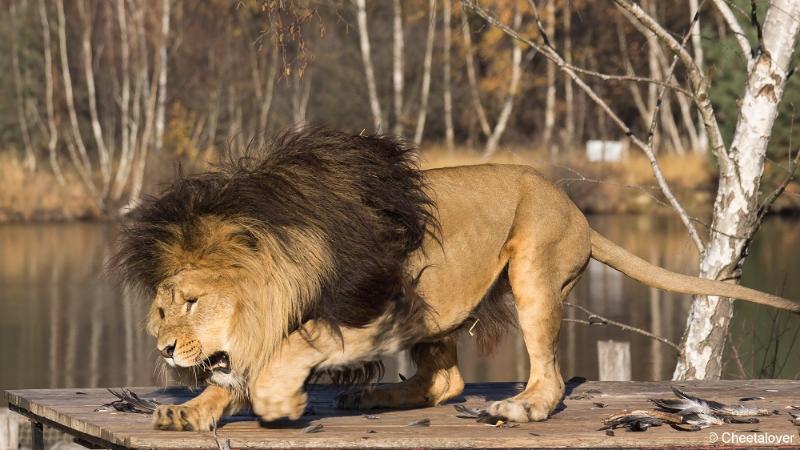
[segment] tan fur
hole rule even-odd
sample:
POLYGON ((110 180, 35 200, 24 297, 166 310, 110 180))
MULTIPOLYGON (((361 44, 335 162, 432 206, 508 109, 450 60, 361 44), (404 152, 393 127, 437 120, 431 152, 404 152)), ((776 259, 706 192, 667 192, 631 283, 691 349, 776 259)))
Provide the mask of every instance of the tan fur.
MULTIPOLYGON (((310 321, 289 335, 289 324, 298 320, 304 298, 315 289, 314 278, 331 264, 325 244, 318 237, 297 231, 309 252, 289 259, 264 235, 258 259, 233 250, 221 261, 208 265, 199 254, 169 256, 187 266, 163 283, 151 312, 151 331, 157 333, 160 347, 174 340, 197 343, 201 351, 182 350, 182 359, 223 349, 230 352, 235 374, 241 378, 254 412, 265 420, 301 417, 307 400, 303 385, 311 371, 369 361, 412 345, 412 356, 419 369, 414 377, 397 385, 348 393, 340 397, 339 404, 343 408, 410 407, 438 404, 460 394, 464 383, 458 371, 454 333, 459 330, 506 269, 522 332, 531 362, 531 371, 526 390, 513 398, 491 403, 488 411, 517 422, 547 419, 565 393, 556 353, 564 301, 592 257, 656 287, 683 292, 736 296, 753 301, 797 307, 795 303, 734 285, 676 274, 651 265, 628 253, 590 229, 584 216, 562 191, 528 167, 487 165, 431 170, 424 174, 438 213, 441 230, 440 242, 430 238, 407 262, 408 273, 420 273, 417 289, 429 308, 410 345, 403 333, 409 324, 395 323, 388 313, 364 328, 342 327, 339 334, 326 325, 310 321), (194 313, 185 313, 186 295, 201 295, 194 313), (158 307, 169 310, 165 320, 158 319, 158 307), (209 308, 209 315, 201 314, 202 308, 209 308)), ((167 419, 163 407, 154 418, 157 427, 173 429, 207 429, 208 416, 218 420, 229 405, 216 386, 211 393, 186 404, 182 422, 167 419)), ((209 223, 208 243, 235 239, 237 227, 247 227, 245 223, 209 223)), ((481 334, 480 321, 473 331, 481 334)))

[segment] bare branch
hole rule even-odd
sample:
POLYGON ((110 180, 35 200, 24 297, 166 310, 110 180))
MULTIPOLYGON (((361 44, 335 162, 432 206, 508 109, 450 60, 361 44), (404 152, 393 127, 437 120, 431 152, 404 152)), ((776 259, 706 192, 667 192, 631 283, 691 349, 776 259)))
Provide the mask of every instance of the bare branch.
POLYGON ((752 50, 746 35, 734 14, 726 2, 726 0, 713 0, 716 7, 734 35, 738 43, 743 55, 749 66, 752 56, 752 50))
POLYGON ((481 7, 473 0, 464 0, 464 5, 473 11, 487 22, 496 27, 508 35, 524 43, 537 50, 558 66, 560 70, 567 74, 586 95, 595 102, 635 145, 641 149, 647 156, 658 184, 670 204, 676 211, 686 227, 691 238, 698 250, 702 253, 704 245, 691 220, 683 207, 674 195, 665 179, 651 147, 635 135, 631 129, 591 87, 570 68, 559 54, 550 48, 539 44, 523 36, 518 32, 501 22, 481 7))
POLYGON ((632 16, 676 54, 686 68, 693 89, 695 102, 701 114, 708 135, 712 150, 716 156, 723 171, 730 163, 729 158, 714 111, 710 98, 708 81, 702 71, 696 64, 691 54, 668 32, 640 7, 628 0, 613 0, 617 5, 632 16))
POLYGON ((562 319, 563 321, 575 323, 579 323, 589 325, 611 325, 626 331, 634 332, 656 340, 675 349, 680 354, 682 351, 678 345, 667 339, 656 335, 643 329, 609 319, 605 317, 598 315, 584 307, 570 302, 562 303, 566 306, 578 309, 588 315, 588 320, 572 319, 562 319))

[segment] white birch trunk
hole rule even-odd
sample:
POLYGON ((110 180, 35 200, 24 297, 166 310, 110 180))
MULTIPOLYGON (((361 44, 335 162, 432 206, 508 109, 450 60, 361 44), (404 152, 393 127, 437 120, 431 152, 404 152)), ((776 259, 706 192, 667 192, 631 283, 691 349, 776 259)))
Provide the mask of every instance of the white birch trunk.
POLYGON ((47 9, 44 0, 39 0, 39 14, 42 27, 43 39, 43 48, 45 79, 45 99, 47 118, 48 142, 47 146, 50 166, 59 184, 63 186, 65 182, 57 156, 57 147, 59 136, 55 118, 55 114, 53 98, 53 68, 51 44, 51 35, 47 9))
POLYGON ((393 133, 398 136, 402 135, 404 131, 404 115, 403 111, 404 81, 404 39, 401 0, 393 0, 393 74, 394 114, 394 122, 393 133))
MULTIPOLYGON (((554 155, 556 147, 552 145, 552 140, 556 117, 555 109, 556 97, 556 65, 548 59, 546 69, 546 81, 547 85, 545 99, 545 113, 542 146, 545 151, 554 155)), ((545 7, 545 30, 551 43, 553 42, 555 30, 555 8, 554 1, 548 1, 545 7)))
POLYGON ((102 125, 101 125, 97 108, 95 83, 93 65, 91 37, 91 32, 93 25, 91 22, 91 15, 87 9, 87 2, 84 0, 78 3, 79 12, 84 22, 84 27, 82 35, 82 50, 85 80, 87 88, 90 115, 90 120, 93 134, 97 147, 100 170, 103 183, 102 190, 104 197, 109 185, 111 174, 111 164, 108 151, 103 136, 102 125))
POLYGON ((17 32, 18 34, 16 0, 11 0, 9 10, 9 15, 11 23, 11 39, 12 49, 11 51, 12 67, 15 89, 17 115, 24 146, 25 157, 23 161, 23 166, 26 170, 35 171, 36 167, 36 158, 33 150, 26 111, 24 106, 25 100, 24 90, 20 65, 17 32))
POLYGON ((443 101, 445 128, 446 146, 449 151, 454 150, 454 137, 451 82, 451 60, 450 56, 451 48, 451 19, 452 15, 451 6, 451 0, 443 0, 443 26, 444 30, 443 41, 443 101))
POLYGON ((489 123, 485 110, 482 105, 480 97, 480 92, 478 86, 474 60, 471 36, 471 32, 466 11, 461 14, 462 20, 462 36, 464 41, 466 66, 469 86, 474 107, 482 133, 488 138, 492 133, 492 129, 489 123))
POLYGON ((304 73, 301 80, 299 74, 296 74, 293 81, 292 105, 294 124, 304 124, 307 120, 307 111, 311 92, 312 72, 308 69, 304 71, 304 73))
POLYGON ((80 131, 75 105, 67 50, 66 23, 63 0, 57 0, 56 4, 58 23, 58 33, 64 92, 72 134, 72 145, 68 145, 73 162, 85 186, 98 205, 103 209, 103 202, 97 191, 96 186, 92 178, 92 167, 80 131))
POLYGON ((153 140, 153 130, 157 125, 157 104, 160 97, 156 81, 161 82, 161 71, 166 69, 166 50, 169 28, 170 0, 162 0, 161 35, 159 41, 158 62, 155 68, 159 71, 159 77, 154 76, 149 87, 146 81, 148 76, 146 60, 147 49, 145 37, 146 29, 143 13, 140 17, 140 45, 144 61, 141 73, 142 80, 143 100, 146 106, 144 117, 144 127, 139 143, 139 151, 133 168, 128 208, 134 207, 138 204, 141 194, 149 150, 153 140))
MULTIPOLYGON (((564 144, 567 149, 571 148, 575 139, 575 130, 574 93, 572 81, 570 77, 564 77, 565 121, 564 144)), ((571 66, 573 63, 571 29, 571 17, 572 15, 571 6, 568 2, 563 13, 564 39, 564 50, 563 48, 565 62, 571 66)))
MULTIPOLYGON (((496 152, 499 142, 505 130, 512 111, 522 73, 522 48, 516 41, 512 41, 513 48, 512 53, 512 70, 508 93, 495 126, 488 139, 483 154, 483 158, 488 159, 496 152)), ((521 14, 517 9, 513 21, 513 29, 519 29, 521 22, 521 14)))
POLYGON ((162 9, 161 34, 161 40, 159 48, 159 60, 158 89, 157 106, 155 122, 155 144, 154 149, 156 153, 160 153, 163 147, 163 139, 165 127, 165 113, 167 90, 168 64, 167 43, 169 35, 170 25, 171 0, 163 0, 162 9))
POLYGON ((112 200, 117 201, 121 198, 130 172, 131 152, 131 119, 129 114, 130 102, 130 44, 128 34, 125 0, 116 2, 118 24, 120 31, 120 46, 122 82, 120 96, 120 121, 121 137, 119 159, 111 195, 112 200))
MULTIPOLYGON (((737 281, 749 239, 757 224, 758 196, 767 147, 782 96, 800 24, 795 18, 800 17, 800 2, 792 0, 773 0, 769 6, 763 26, 763 52, 751 63, 733 141, 729 153, 729 165, 721 169, 719 185, 715 204, 710 239, 701 260, 700 276, 713 279, 733 279, 737 281)), ((683 340, 683 351, 673 375, 675 380, 698 379, 719 379, 722 369, 722 357, 733 309, 731 300, 715 297, 696 297, 690 311, 683 340)))
POLYGON ((368 31, 366 4, 366 0, 355 0, 357 8, 357 22, 359 33, 359 40, 360 46, 367 84, 370 107, 371 113, 373 117, 373 125, 376 133, 382 132, 382 112, 378 95, 371 54, 371 46, 368 31))
MULTIPOLYGON (((701 35, 701 24, 699 19, 695 21, 691 31, 691 37, 693 50, 693 54, 697 67, 703 70, 704 64, 704 58, 701 35)), ((696 143, 691 144, 695 147, 691 150, 698 152, 703 152, 707 151, 708 145, 708 137, 702 123, 702 118, 697 117, 697 138, 696 143)), ((695 15, 699 12, 699 0, 689 0, 690 6, 690 22, 694 19, 695 15)))
POLYGON ((435 36, 436 14, 436 0, 429 0, 429 20, 427 32, 426 49, 423 66, 423 75, 421 96, 415 132, 413 141, 415 146, 419 146, 423 137, 427 114, 431 80, 431 73, 433 46, 435 36))
POLYGON ((259 109, 259 125, 258 132, 265 133, 267 127, 269 115, 274 95, 275 80, 277 76, 279 63, 277 49, 273 49, 271 53, 270 64, 264 86, 264 95, 261 99, 259 109))

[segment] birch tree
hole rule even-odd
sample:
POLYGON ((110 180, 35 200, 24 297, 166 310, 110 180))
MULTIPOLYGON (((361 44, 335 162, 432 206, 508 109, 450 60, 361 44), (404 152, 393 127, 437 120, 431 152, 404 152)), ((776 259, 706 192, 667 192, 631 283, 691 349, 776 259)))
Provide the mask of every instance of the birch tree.
POLYGON ((404 111, 403 107, 404 91, 404 36, 403 27, 402 8, 400 0, 393 0, 393 71, 392 77, 393 83, 394 105, 394 120, 393 133, 398 136, 402 136, 404 129, 404 111))
MULTIPOLYGON (((723 141, 715 111, 708 92, 710 81, 686 47, 692 30, 679 41, 640 6, 630 0, 614 0, 615 4, 631 16, 656 39, 669 49, 673 56, 668 77, 673 73, 678 63, 682 65, 689 82, 694 106, 703 120, 711 149, 719 163, 719 184, 707 242, 700 236, 692 220, 667 184, 653 149, 652 131, 656 124, 654 119, 646 140, 639 138, 606 101, 587 84, 580 75, 622 80, 630 77, 597 73, 566 64, 562 56, 548 46, 524 37, 515 28, 501 22, 473 0, 464 0, 465 4, 487 22, 542 53, 576 84, 649 159, 657 182, 663 193, 686 227, 690 237, 701 254, 700 277, 739 282, 747 247, 771 203, 781 193, 780 188, 760 203, 759 190, 767 147, 783 93, 800 25, 800 3, 790 0, 774 0, 770 2, 763 26, 757 25, 759 37, 758 51, 753 57, 743 52, 747 61, 748 75, 732 144, 728 148, 723 141)), ((730 299, 697 297, 692 304, 682 344, 682 352, 674 373, 674 379, 718 379, 721 374, 723 352, 733 311, 730 299)), ((660 86, 660 98, 670 83, 659 80, 648 80, 660 86)), ((535 4, 529 3, 538 18, 535 4)))
POLYGON ((451 43, 452 39, 451 34, 451 0, 443 0, 443 101, 445 128, 445 136, 447 149, 452 151, 454 147, 453 113, 451 79, 451 43))
POLYGON ((43 43, 44 74, 45 84, 45 101, 47 121, 47 135, 48 141, 47 146, 50 166, 60 186, 66 185, 57 156, 56 151, 59 137, 58 128, 56 124, 54 103, 53 98, 53 69, 51 43, 51 34, 48 14, 44 0, 39 0, 38 5, 40 22, 42 27, 43 43))
POLYGON ((362 59, 367 85, 370 108, 373 119, 374 132, 381 133, 383 125, 382 112, 378 95, 371 53, 371 45, 369 36, 366 5, 366 0, 355 0, 357 11, 357 23, 359 34, 359 41, 362 59))
MULTIPOLYGON (((462 36, 465 48, 465 58, 466 68, 472 101, 481 130, 487 139, 482 156, 488 160, 497 150, 500 140, 505 131, 514 106, 515 99, 518 93, 524 61, 522 48, 514 43, 512 44, 511 59, 511 72, 507 91, 496 122, 493 127, 490 123, 487 114, 481 100, 474 60, 471 33, 468 19, 466 14, 462 14, 462 36)), ((515 9, 511 25, 517 28, 521 25, 522 17, 520 9, 515 9)), ((531 60, 536 52, 532 50, 527 57, 527 61, 531 60)))
POLYGON ((423 65, 423 76, 420 101, 414 137, 413 141, 415 146, 419 146, 422 140, 427 117, 431 80, 431 73, 433 49, 436 27, 436 0, 429 0, 428 25, 427 31, 425 55, 423 65))
POLYGON ((82 0, 78 2, 79 13, 82 17, 84 24, 82 32, 82 48, 84 73, 87 89, 91 126, 99 158, 99 164, 102 180, 102 194, 104 197, 110 183, 112 167, 108 149, 103 138, 103 132, 97 108, 95 81, 93 65, 91 36, 93 25, 86 0, 82 0))
POLYGON ((20 64, 18 38, 17 0, 11 0, 9 7, 9 15, 11 23, 11 56, 16 98, 16 107, 18 120, 23 141, 25 156, 23 162, 23 167, 30 171, 36 170, 36 158, 32 144, 27 115, 25 109, 25 92, 20 64))
MULTIPOLYGON (((747 247, 762 219, 759 191, 767 148, 789 71, 800 25, 800 2, 789 0, 773 0, 768 7, 759 42, 759 54, 747 57, 749 69, 734 136, 729 149, 718 154, 720 166, 720 179, 716 197, 709 241, 701 257, 700 277, 739 281, 747 247)), ((684 349, 674 373, 674 379, 719 379, 722 369, 722 356, 733 312, 731 300, 712 297, 695 299, 690 310, 683 344, 684 349)))
POLYGON ((70 72, 66 31, 66 21, 63 0, 56 0, 58 25, 59 49, 63 82, 64 96, 67 108, 71 132, 72 141, 67 144, 72 161, 78 172, 85 186, 100 208, 104 210, 104 202, 98 191, 93 178, 93 167, 90 161, 81 133, 74 98, 72 80, 70 72))
MULTIPOLYGON (((546 86, 544 127, 542 141, 542 145, 545 151, 555 155, 556 147, 552 145, 552 140, 556 117, 556 65, 548 59, 546 67, 546 86)), ((544 27, 549 39, 554 39, 555 35, 555 22, 556 18, 555 9, 555 1, 550 1, 545 4, 544 11, 544 27)))

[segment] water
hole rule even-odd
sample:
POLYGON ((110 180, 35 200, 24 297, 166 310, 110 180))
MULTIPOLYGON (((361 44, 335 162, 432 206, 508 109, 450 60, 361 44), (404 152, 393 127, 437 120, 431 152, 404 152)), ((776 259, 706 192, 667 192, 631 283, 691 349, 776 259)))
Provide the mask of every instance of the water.
MULTIPOLYGON (((154 341, 144 333, 145 303, 124 298, 118 287, 103 277, 103 264, 110 254, 115 231, 114 224, 91 223, 0 225, 0 389, 115 386, 141 386, 160 382, 154 379, 154 341)), ((690 298, 647 288, 600 264, 592 263, 569 300, 603 316, 644 329, 675 342, 680 341, 690 298)), ((561 335, 560 353, 564 377, 598 378, 597 341, 609 339, 631 342, 633 380, 670 379, 676 356, 675 349, 649 338, 610 327, 565 323, 561 335)), ((799 331, 796 319, 779 316, 776 321, 769 308, 739 304, 733 337, 746 377, 764 376, 797 378, 800 366, 791 346, 799 331)), ((608 237, 651 262, 685 273, 695 273, 697 255, 679 222, 659 217, 631 216, 591 216, 592 225, 608 237)), ((800 219, 769 219, 754 242, 745 269, 744 285, 800 299, 800 278, 790 275, 800 273, 800 219)), ((512 333, 490 357, 479 356, 471 337, 465 335, 459 348, 460 365, 467 382, 526 380, 528 367, 527 356, 518 334, 512 333)), ((397 379, 398 371, 408 375, 414 372, 406 357, 387 358, 387 380, 397 379)), ((741 369, 728 350, 726 370, 727 377, 742 377, 741 369)), ((582 312, 567 308, 567 318, 586 318, 582 312)))

